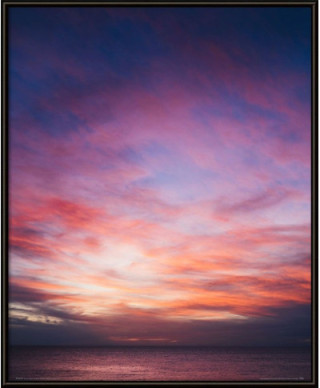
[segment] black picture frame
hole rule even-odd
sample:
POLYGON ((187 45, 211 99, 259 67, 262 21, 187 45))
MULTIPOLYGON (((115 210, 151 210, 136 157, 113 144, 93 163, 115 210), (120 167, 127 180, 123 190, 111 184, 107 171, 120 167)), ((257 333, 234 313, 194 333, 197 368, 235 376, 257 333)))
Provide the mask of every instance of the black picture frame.
POLYGON ((264 386, 314 387, 318 386, 318 2, 293 0, 289 1, 243 1, 239 0, 213 1, 142 1, 84 1, 72 0, 66 1, 16 0, 2 0, 2 7, 2 139, 2 385, 6 387, 17 387, 30 386, 34 387, 63 386, 126 386, 132 385, 141 386, 159 385, 172 386, 201 386, 210 385, 218 387, 248 386, 264 386), (9 351, 8 338, 9 319, 8 315, 9 265, 9 192, 9 124, 8 120, 9 98, 9 89, 8 74, 9 58, 8 33, 9 27, 8 10, 13 7, 106 7, 119 6, 123 7, 142 6, 152 7, 156 6, 167 7, 248 7, 310 7, 312 14, 312 72, 311 121, 312 125, 311 134, 311 212, 312 216, 311 223, 311 230, 312 280, 311 278, 312 300, 312 377, 311 382, 297 381, 271 381, 249 382, 221 381, 203 382, 187 381, 171 382, 139 381, 127 382, 123 381, 111 382, 103 381, 99 382, 95 381, 32 381, 24 380, 12 382, 8 380, 8 355, 9 351))

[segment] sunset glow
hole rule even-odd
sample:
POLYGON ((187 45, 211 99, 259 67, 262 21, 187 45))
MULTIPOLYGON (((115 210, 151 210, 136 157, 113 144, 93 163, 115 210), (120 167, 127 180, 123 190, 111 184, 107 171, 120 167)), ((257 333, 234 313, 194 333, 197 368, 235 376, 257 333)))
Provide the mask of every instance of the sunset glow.
POLYGON ((310 342, 310 278, 311 274, 310 231, 310 11, 305 8, 226 8, 86 7, 11 7, 9 15, 9 178, 10 247, 9 258, 10 339, 14 343, 41 344, 102 344, 183 345, 194 344, 233 345, 276 343, 299 345, 310 342))

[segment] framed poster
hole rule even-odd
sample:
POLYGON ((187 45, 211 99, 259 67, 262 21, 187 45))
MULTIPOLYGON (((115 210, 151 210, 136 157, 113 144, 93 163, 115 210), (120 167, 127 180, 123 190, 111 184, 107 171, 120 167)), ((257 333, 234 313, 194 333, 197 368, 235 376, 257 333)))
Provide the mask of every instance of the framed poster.
POLYGON ((3 1, 3 386, 151 385, 280 386, 317 386, 317 373, 317 6, 317 2, 103 2, 3 1))

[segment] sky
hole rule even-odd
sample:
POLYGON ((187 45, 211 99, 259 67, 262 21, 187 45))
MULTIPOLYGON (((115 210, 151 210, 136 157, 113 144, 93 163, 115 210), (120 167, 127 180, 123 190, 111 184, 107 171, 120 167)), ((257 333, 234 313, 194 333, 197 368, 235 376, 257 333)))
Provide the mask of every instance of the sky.
POLYGON ((9 11, 9 289, 10 344, 30 345, 125 345, 301 346, 310 344, 311 300, 310 205, 311 9, 307 7, 11 7, 9 11))

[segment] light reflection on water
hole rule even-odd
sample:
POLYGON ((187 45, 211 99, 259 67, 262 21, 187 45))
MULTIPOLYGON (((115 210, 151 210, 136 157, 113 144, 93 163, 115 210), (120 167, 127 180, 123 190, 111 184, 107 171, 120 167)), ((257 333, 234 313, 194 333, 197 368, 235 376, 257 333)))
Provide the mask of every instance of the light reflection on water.
POLYGON ((87 381, 232 381, 275 381, 287 380, 308 381, 311 377, 311 357, 310 350, 306 348, 223 348, 189 347, 164 348, 158 347, 121 347, 115 348, 109 347, 13 347, 9 354, 9 381, 47 380, 64 381, 70 380, 87 381))

